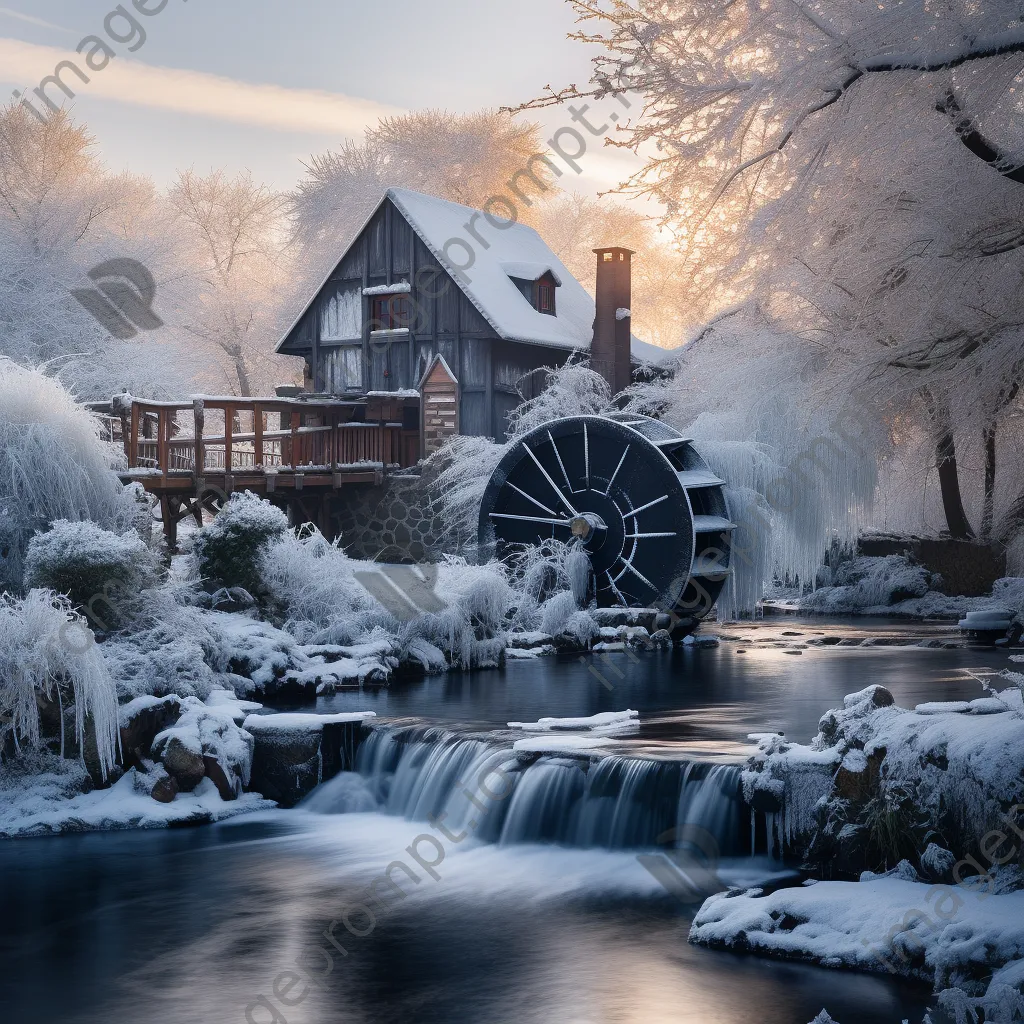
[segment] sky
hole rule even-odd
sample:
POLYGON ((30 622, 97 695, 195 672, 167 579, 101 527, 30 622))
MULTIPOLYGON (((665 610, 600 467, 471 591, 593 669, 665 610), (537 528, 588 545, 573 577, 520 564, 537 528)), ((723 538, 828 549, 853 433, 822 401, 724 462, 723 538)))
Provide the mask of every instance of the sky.
MULTIPOLYGON (((109 167, 148 175, 163 186, 182 168, 250 170, 256 178, 282 189, 291 188, 302 174, 302 161, 361 134, 381 117, 430 106, 460 112, 521 103, 540 94, 546 85, 586 84, 594 49, 565 38, 574 27, 573 12, 564 0, 519 0, 513 7, 484 0, 388 0, 387 4, 350 0, 134 0, 154 14, 146 18, 123 0, 145 32, 144 41, 123 17, 104 23, 118 5, 114 0, 8 0, 0 6, 0 85, 30 94, 61 60, 72 59, 85 71, 84 58, 74 52, 85 36, 100 35, 117 55, 84 85, 69 70, 63 78, 77 93, 71 109, 91 130, 109 167)), ((581 175, 567 187, 590 195, 611 188, 639 165, 630 153, 593 144, 580 162, 581 175)), ((545 138, 572 121, 564 107, 531 114, 546 127, 545 138)))

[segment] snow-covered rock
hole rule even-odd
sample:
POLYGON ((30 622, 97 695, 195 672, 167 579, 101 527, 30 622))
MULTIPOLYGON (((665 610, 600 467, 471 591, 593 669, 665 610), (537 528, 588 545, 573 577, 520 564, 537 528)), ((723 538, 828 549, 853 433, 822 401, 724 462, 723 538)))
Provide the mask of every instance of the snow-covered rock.
MULTIPOLYGON (((758 889, 720 893, 707 899, 693 920, 689 936, 692 943, 818 963, 824 966, 893 973, 931 982, 937 990, 964 984, 977 995, 990 987, 977 981, 1005 969, 1001 985, 1010 981, 1008 966, 1024 955, 1024 892, 991 893, 986 885, 935 885, 891 876, 858 882, 822 882, 765 893, 758 889)), ((1020 967, 1014 966, 1014 984, 1019 981, 1020 967)))
MULTIPOLYGON (((827 712, 819 722, 819 732, 809 746, 786 742, 782 736, 758 736, 759 748, 743 773, 744 795, 754 809, 767 812, 784 849, 840 873, 852 874, 909 856, 925 878, 942 872, 938 850, 962 856, 999 823, 1009 808, 1024 800, 1024 705, 1017 685, 974 701, 925 704, 911 711, 896 706, 889 691, 875 685, 845 698, 843 707, 827 712), (934 845, 927 861, 923 854, 934 845)), ((1024 683, 1024 677, 1005 673, 1009 683, 1024 683)))
POLYGON ((212 707, 192 697, 182 700, 182 713, 176 723, 156 736, 151 747, 152 757, 160 762, 176 780, 181 791, 190 792, 205 778, 211 778, 223 800, 232 800, 238 797, 249 782, 252 765, 254 742, 252 735, 235 723, 235 708, 229 703, 223 702, 212 707))
POLYGON ((245 719, 244 728, 255 740, 251 788, 287 807, 293 806, 322 782, 354 766, 355 753, 365 724, 375 717, 375 712, 362 712, 322 715, 298 713, 262 715, 251 715, 245 719))
POLYGON ((508 728, 533 733, 585 732, 594 735, 614 735, 635 732, 639 727, 639 713, 633 709, 620 712, 605 712, 582 718, 565 718, 547 717, 531 723, 515 722, 508 722, 508 728))
MULTIPOLYGON (((177 794, 169 803, 154 799, 148 786, 138 782, 139 774, 134 767, 109 789, 84 792, 69 792, 63 776, 54 773, 34 774, 9 789, 0 788, 0 837, 38 836, 62 833, 131 828, 155 828, 217 821, 236 814, 272 807, 272 803, 255 794, 244 793, 236 800, 224 801, 211 779, 204 779, 193 792, 177 794)), ((79 762, 64 762, 73 766, 79 762)))

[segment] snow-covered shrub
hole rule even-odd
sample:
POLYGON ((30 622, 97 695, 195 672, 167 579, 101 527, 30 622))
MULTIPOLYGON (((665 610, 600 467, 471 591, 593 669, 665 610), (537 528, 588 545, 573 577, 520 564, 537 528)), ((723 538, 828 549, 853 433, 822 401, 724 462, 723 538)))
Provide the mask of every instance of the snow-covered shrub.
POLYGON ((800 607, 810 610, 830 614, 845 614, 862 612, 868 609, 882 609, 908 599, 922 597, 934 588, 937 581, 932 573, 923 566, 912 562, 902 555, 864 556, 841 562, 832 573, 832 585, 803 596, 800 607))
POLYGON ((260 562, 261 587, 268 595, 268 603, 276 619, 303 643, 349 644, 391 618, 354 577, 352 560, 347 557, 338 542, 330 542, 317 530, 298 536, 288 532, 266 546, 260 562))
POLYGON ((67 596, 75 606, 84 609, 91 622, 105 631, 125 624, 137 602, 139 591, 154 586, 158 578, 156 558, 135 532, 121 536, 103 529, 94 523, 57 520, 46 533, 35 534, 29 544, 25 560, 25 583, 28 588, 48 589, 67 596))
POLYGON ((571 359, 559 368, 549 371, 545 388, 534 398, 523 402, 509 414, 508 437, 513 440, 554 419, 582 415, 599 415, 610 411, 612 397, 610 387, 604 377, 580 362, 571 359))
POLYGON ((255 597, 262 596, 261 561, 263 555, 271 543, 281 539, 288 530, 288 522, 285 514, 269 502, 250 492, 235 492, 213 521, 197 533, 193 542, 193 553, 198 569, 204 578, 226 587, 240 587, 255 597))
POLYGON ((505 564, 494 561, 481 566, 470 565, 463 559, 449 556, 440 566, 434 592, 444 607, 440 611, 424 613, 403 626, 399 636, 404 651, 412 648, 420 641, 425 641, 443 652, 453 667, 469 668, 495 664, 503 654, 509 614, 514 605, 516 594, 509 582, 509 572, 505 564))
POLYGON ((105 775, 114 762, 118 738, 118 717, 115 685, 107 665, 85 620, 75 613, 67 599, 50 591, 32 590, 23 600, 0 594, 0 742, 10 737, 16 749, 39 746, 42 736, 40 705, 56 705, 62 752, 64 748, 63 708, 73 702, 75 717, 75 736, 79 749, 86 749, 87 725, 92 729, 100 771, 105 775))
POLYGON ((121 458, 116 448, 100 439, 97 421, 56 380, 0 357, 0 587, 18 593, 22 587, 23 558, 32 534, 56 520, 89 520, 120 534, 137 526, 139 509, 131 493, 125 491, 113 469, 121 458))
POLYGON ((507 450, 507 446, 487 438, 465 435, 456 435, 428 460, 427 471, 433 475, 428 488, 436 519, 445 525, 439 541, 443 548, 453 553, 471 552, 476 549, 480 508, 484 492, 495 468, 507 450))

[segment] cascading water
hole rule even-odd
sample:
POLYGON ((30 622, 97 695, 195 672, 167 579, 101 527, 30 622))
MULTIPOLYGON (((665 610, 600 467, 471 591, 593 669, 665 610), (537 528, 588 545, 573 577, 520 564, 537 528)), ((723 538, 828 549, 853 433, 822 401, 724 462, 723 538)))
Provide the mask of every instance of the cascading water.
MULTIPOLYGON (((465 737, 437 728, 381 727, 374 729, 360 747, 356 763, 363 791, 385 812, 414 820, 442 822, 453 832, 471 826, 477 838, 506 845, 543 841, 573 847, 619 850, 677 846, 696 830, 713 838, 720 856, 744 856, 752 853, 748 811, 740 796, 740 767, 607 754, 594 759, 557 754, 523 755, 496 737, 465 737)), ((332 790, 338 793, 338 812, 354 807, 353 778, 329 781, 306 802, 310 810, 331 811, 332 790)))

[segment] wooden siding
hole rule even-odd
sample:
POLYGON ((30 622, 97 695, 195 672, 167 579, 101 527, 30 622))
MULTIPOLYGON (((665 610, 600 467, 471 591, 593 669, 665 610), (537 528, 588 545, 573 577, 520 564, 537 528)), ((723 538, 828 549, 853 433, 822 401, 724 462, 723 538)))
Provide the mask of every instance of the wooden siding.
POLYGON ((384 202, 335 268, 327 284, 282 347, 283 352, 305 356, 316 369, 313 390, 350 395, 353 373, 361 376, 361 390, 386 391, 415 388, 434 356, 442 355, 459 381, 459 432, 504 439, 508 413, 520 400, 518 388, 523 377, 540 367, 561 365, 569 354, 562 350, 502 341, 392 203, 384 202), (337 343, 320 337, 322 309, 344 288, 359 289, 362 311, 362 335, 358 345, 359 356, 342 354, 337 343), (408 334, 383 338, 370 335, 371 297, 362 295, 362 289, 407 281, 411 287, 408 297, 412 313, 408 334))

